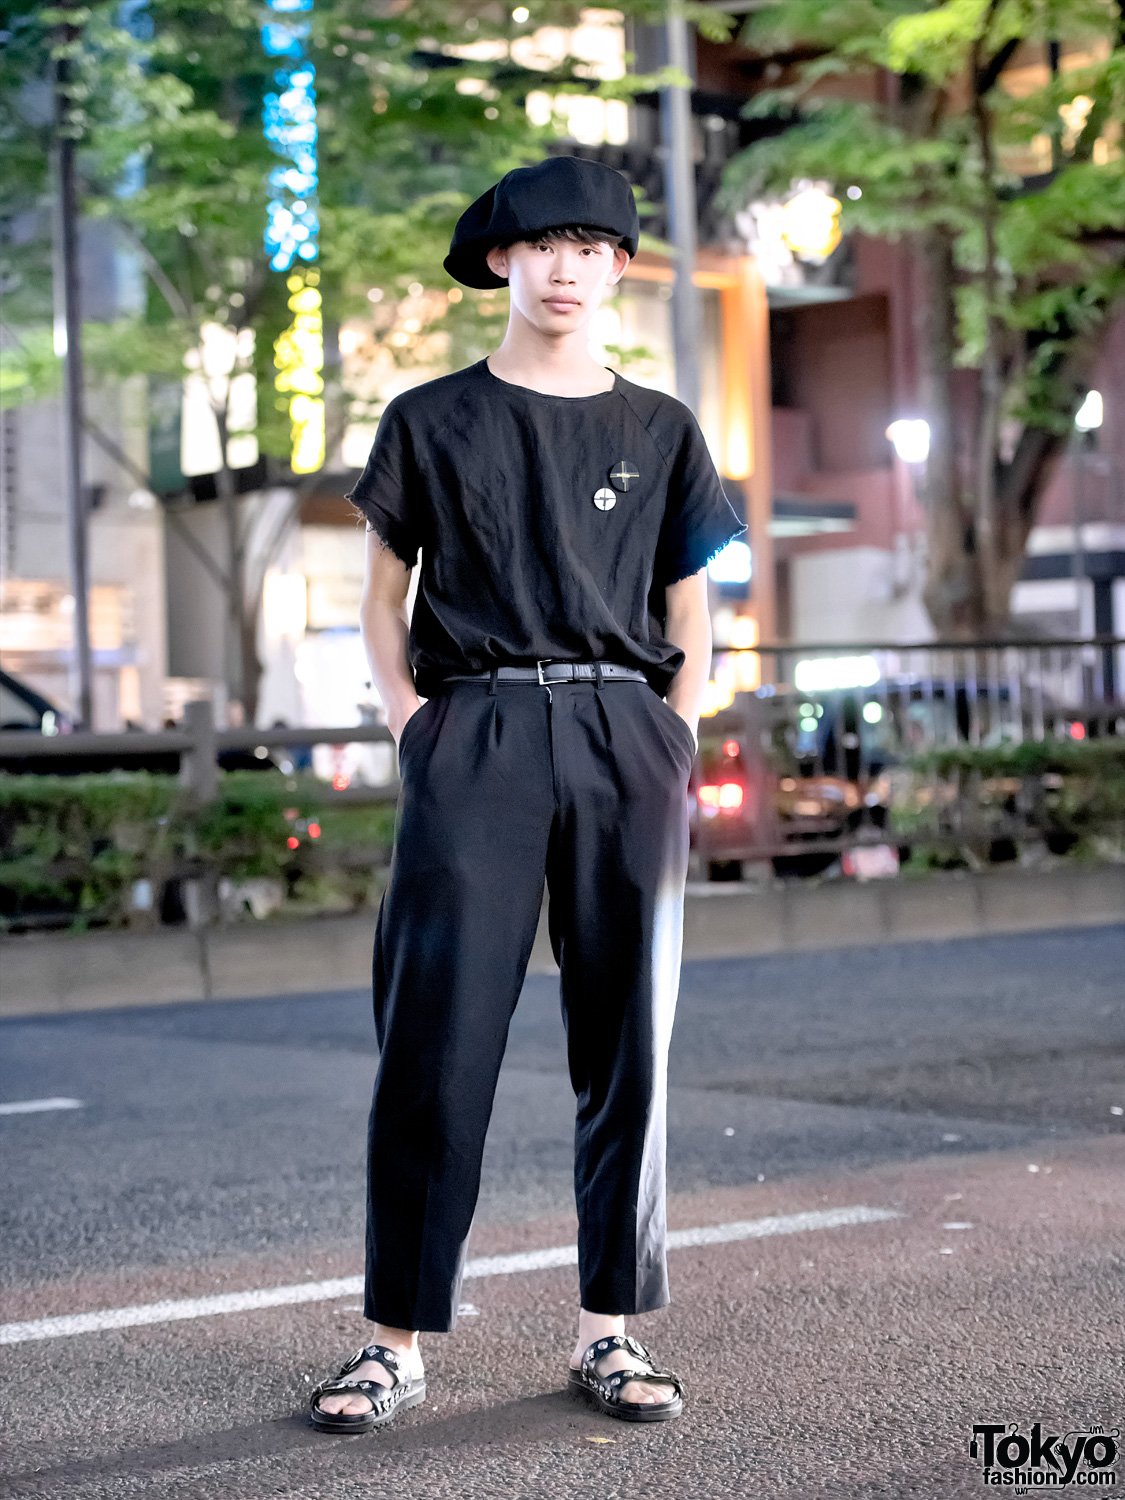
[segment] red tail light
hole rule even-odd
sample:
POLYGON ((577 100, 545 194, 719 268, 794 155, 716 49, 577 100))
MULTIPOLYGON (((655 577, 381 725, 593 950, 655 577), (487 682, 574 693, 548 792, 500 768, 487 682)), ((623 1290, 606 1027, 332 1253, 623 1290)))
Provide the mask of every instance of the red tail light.
POLYGON ((722 814, 733 814, 741 811, 746 799, 746 787, 742 782, 731 780, 719 782, 705 782, 699 785, 697 795, 700 805, 713 813, 722 814))

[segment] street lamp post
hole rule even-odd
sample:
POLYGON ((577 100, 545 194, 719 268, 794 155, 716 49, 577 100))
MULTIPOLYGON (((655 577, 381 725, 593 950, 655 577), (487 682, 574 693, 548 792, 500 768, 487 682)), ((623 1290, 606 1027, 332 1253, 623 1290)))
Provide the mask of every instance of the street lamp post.
MULTIPOLYGON (((92 660, 89 630, 88 515, 82 478, 83 390, 74 144, 70 131, 67 90, 71 80, 71 59, 65 52, 55 57, 53 82, 55 183, 53 251, 54 255, 55 351, 63 360, 64 395, 63 418, 73 616, 72 695, 80 728, 93 729, 92 660)), ((69 20, 59 25, 57 37, 60 44, 71 45, 78 36, 78 26, 69 20)))
MULTIPOLYGON (((899 463, 905 467, 912 477, 913 498, 925 510, 929 503, 928 486, 928 465, 931 435, 929 423, 924 418, 901 418, 890 422, 885 435, 892 444, 899 463)), ((908 553, 907 566, 912 579, 916 571, 918 556, 917 544, 912 545, 905 516, 901 515, 897 518, 895 541, 896 552, 908 553)), ((901 583, 896 578, 895 591, 900 592, 910 585, 905 581, 901 583)), ((897 497, 898 484, 894 490, 897 497)))
MULTIPOLYGON (((698 357, 700 323, 697 293, 693 277, 697 251, 697 212, 694 173, 690 87, 672 86, 660 90, 660 110, 669 237, 676 249, 676 269, 671 307, 677 397, 698 414, 700 392, 698 357)), ((668 63, 692 77, 687 25, 677 0, 667 0, 665 31, 668 63)))
MULTIPOLYGON (((1077 634, 1084 632, 1082 584, 1088 573, 1085 545, 1085 492, 1086 454, 1096 441, 1096 434, 1103 421, 1103 401, 1100 391, 1090 389, 1075 415, 1071 446, 1072 458, 1071 515, 1073 537, 1071 570, 1074 587, 1077 634)), ((1115 665, 1113 648, 1106 646, 1102 652, 1102 692, 1107 701, 1115 695, 1115 665)), ((1098 633, 1096 592, 1091 623, 1092 633, 1098 633)))

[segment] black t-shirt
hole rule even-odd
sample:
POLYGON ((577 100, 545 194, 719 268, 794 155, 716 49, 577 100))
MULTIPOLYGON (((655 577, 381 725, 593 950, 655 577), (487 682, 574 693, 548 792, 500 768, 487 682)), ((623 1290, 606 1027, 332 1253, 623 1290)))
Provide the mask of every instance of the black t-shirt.
POLYGON ((534 665, 537 659, 616 662, 640 668, 663 696, 684 659, 684 651, 665 639, 664 587, 701 569, 730 539, 747 531, 726 496, 691 408, 670 395, 638 385, 616 372, 612 390, 587 396, 548 395, 501 379, 482 361, 402 392, 387 403, 362 475, 346 497, 402 561, 413 568, 421 552, 421 573, 410 624, 409 653, 419 695, 430 697, 444 675, 508 664, 534 665))

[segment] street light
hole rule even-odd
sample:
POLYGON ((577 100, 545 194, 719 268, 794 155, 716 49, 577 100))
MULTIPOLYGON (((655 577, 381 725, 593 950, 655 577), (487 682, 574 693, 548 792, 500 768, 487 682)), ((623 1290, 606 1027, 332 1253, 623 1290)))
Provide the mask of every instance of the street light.
POLYGON ((1093 435, 1102 425, 1104 409, 1101 393, 1095 389, 1090 389, 1074 416, 1072 506, 1073 547, 1072 552, 1072 575, 1074 586, 1076 633, 1082 633, 1082 580, 1087 571, 1083 533, 1085 505, 1084 500, 1085 460, 1087 451, 1094 441, 1093 435))
POLYGON ((904 418, 895 420, 887 427, 885 435, 892 443, 899 458, 909 464, 923 464, 927 461, 930 447, 930 425, 925 419, 904 418))
POLYGON ((827 260, 839 245, 842 237, 840 218, 842 206, 839 199, 832 194, 827 183, 801 179, 782 206, 781 233, 786 244, 798 259, 820 264, 827 260))
MULTIPOLYGON (((924 509, 927 502, 927 465, 931 442, 930 424, 924 418, 900 418, 891 422, 885 432, 900 462, 908 468, 912 476, 914 497, 924 509)), ((894 556, 892 583, 892 598, 901 598, 907 593, 921 561, 919 551, 923 538, 920 534, 912 544, 905 513, 900 516, 893 540, 894 556)), ((905 487, 896 481, 894 495, 903 497, 905 487)), ((900 497, 899 508, 906 512, 900 497)))
POLYGON ((1075 415, 1074 422, 1077 429, 1082 432, 1089 432, 1100 428, 1103 422, 1103 400, 1100 392, 1092 388, 1087 394, 1075 415))

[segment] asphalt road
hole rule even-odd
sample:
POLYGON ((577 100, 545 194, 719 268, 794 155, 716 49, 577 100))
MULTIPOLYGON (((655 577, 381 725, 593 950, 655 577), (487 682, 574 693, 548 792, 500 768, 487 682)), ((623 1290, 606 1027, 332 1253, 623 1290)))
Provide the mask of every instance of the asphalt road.
POLYGON ((1033 1424, 1064 1434, 1125 1425, 1125 927, 685 964, 670 1074, 670 1224, 679 1231, 725 1228, 670 1251, 673 1306, 635 1321, 635 1331, 689 1382, 683 1419, 644 1428, 611 1421, 576 1404, 563 1391, 578 1288, 573 1265, 538 1268, 529 1253, 573 1244, 572 1112, 554 979, 530 977, 513 1026, 488 1144, 472 1256, 516 1255, 508 1270, 468 1278, 457 1332, 423 1339, 431 1396, 381 1432, 344 1440, 315 1433, 304 1418, 306 1392, 367 1337, 354 1284, 361 1269, 363 1138, 375 1054, 368 995, 355 993, 123 1010, 0 1023, 0 1495, 58 1497, 383 1497, 726 1496, 966 1496, 988 1491, 969 1449, 974 1424, 1033 1424), (135 1327, 107 1316, 61 1338, 50 1319, 172 1302, 135 1327), (303 1286, 293 1305, 250 1305, 250 1294, 303 1286), (61 1098, 78 1104, 13 1112, 9 1106, 61 1098), (235 1300, 220 1313, 198 1300, 225 1294, 235 1300))

